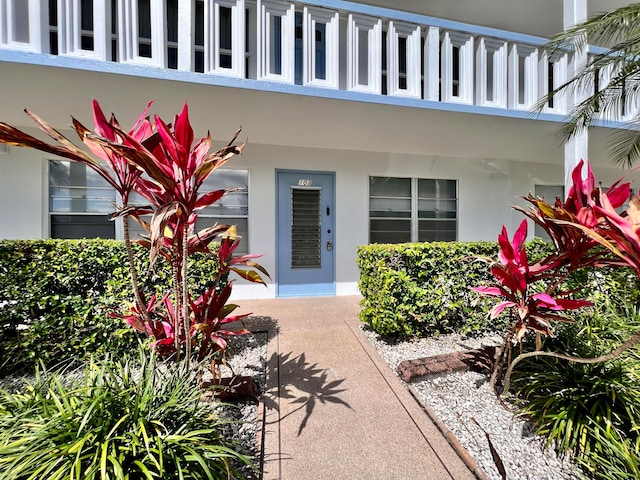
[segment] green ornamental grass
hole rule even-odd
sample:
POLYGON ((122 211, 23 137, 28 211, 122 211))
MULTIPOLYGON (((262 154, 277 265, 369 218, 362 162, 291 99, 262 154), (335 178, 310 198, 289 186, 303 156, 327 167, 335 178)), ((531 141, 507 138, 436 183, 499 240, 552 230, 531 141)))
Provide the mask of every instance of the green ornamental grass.
MULTIPOLYGON (((519 367, 512 386, 519 400, 522 413, 531 419, 536 428, 559 453, 574 458, 592 478, 605 480, 617 479, 621 480, 640 478, 640 353, 636 347, 626 352, 621 358, 609 362, 596 364, 581 364, 545 357, 525 360, 519 367)), ((568 325, 558 330, 558 338, 546 342, 545 348, 556 351, 565 351, 578 356, 596 356, 621 343, 640 327, 640 313, 632 308, 622 315, 610 306, 603 312, 598 312, 591 318, 586 318, 582 325, 568 325)))
POLYGON ((212 405, 200 402, 201 391, 180 364, 157 365, 155 354, 146 352, 141 347, 139 358, 109 359, 89 362, 79 374, 48 373, 44 368, 38 370, 35 380, 16 393, 0 390, 0 477, 4 480, 43 479, 217 479, 244 478, 238 469, 254 470, 250 459, 234 450, 233 445, 222 437, 221 430, 226 421, 213 415, 212 405))

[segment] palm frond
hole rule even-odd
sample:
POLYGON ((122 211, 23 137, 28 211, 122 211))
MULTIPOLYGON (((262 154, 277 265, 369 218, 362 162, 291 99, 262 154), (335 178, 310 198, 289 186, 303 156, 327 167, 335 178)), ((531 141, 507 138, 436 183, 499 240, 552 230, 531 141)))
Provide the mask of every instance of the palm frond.
MULTIPOLYGON (((589 45, 602 45, 606 51, 593 55, 564 83, 540 98, 532 110, 537 113, 542 113, 551 100, 566 96, 582 98, 580 102, 572 106, 564 123, 558 132, 558 139, 566 142, 598 121, 611 122, 627 121, 629 113, 636 111, 640 105, 640 24, 640 3, 636 3, 594 17, 553 37, 542 49, 547 55, 551 56, 584 52, 589 45)), ((628 122, 628 127, 615 133, 607 145, 614 164, 628 167, 640 159, 640 120, 628 122)))

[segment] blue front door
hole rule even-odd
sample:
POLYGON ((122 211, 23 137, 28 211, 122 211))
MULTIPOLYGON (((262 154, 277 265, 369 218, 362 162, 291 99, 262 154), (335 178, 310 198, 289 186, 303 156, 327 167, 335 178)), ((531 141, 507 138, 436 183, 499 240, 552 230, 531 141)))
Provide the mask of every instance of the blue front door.
POLYGON ((335 294, 334 235, 334 174, 298 171, 277 171, 277 296, 315 296, 335 294))

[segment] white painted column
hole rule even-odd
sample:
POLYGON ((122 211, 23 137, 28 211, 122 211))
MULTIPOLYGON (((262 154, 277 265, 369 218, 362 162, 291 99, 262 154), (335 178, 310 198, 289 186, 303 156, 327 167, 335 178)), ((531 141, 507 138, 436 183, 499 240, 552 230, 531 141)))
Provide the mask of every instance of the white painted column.
POLYGON ((177 69, 184 71, 192 71, 194 62, 194 41, 195 19, 195 0, 178 0, 178 62, 177 69))
MULTIPOLYGON (((570 140, 565 143, 565 193, 568 193, 572 184, 571 175, 572 171, 581 159, 588 163, 588 132, 586 129, 579 132, 570 140)), ((587 0, 563 0, 563 27, 565 30, 574 26, 587 20, 587 0)), ((568 79, 573 78, 574 74, 583 68, 587 61, 587 54, 584 50, 583 52, 575 52, 568 65, 568 79)), ((589 96, 587 92, 576 89, 574 92, 569 93, 568 98, 569 110, 570 112, 573 106, 589 96)), ((586 167, 582 172, 583 178, 586 177, 586 167)))
POLYGON ((440 101, 440 31, 438 27, 429 26, 427 28, 426 39, 424 49, 424 80, 425 84, 424 93, 425 100, 440 101))

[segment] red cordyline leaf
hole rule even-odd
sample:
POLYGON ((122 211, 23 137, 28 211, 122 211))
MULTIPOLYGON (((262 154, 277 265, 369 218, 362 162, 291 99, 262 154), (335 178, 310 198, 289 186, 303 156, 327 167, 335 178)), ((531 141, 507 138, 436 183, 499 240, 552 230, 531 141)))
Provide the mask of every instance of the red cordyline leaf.
POLYGON ((190 124, 188 116, 188 106, 185 102, 182 112, 175 117, 174 126, 175 137, 178 145, 183 149, 185 153, 190 151, 192 145, 194 140, 194 133, 190 124))
POLYGON ((552 309, 557 310, 562 309, 558 305, 555 299, 546 293, 537 293, 539 294, 531 295, 531 299, 535 300, 537 304, 552 309))
POLYGON ((516 306, 517 305, 513 302, 509 301, 505 301, 498 303, 491 311, 490 315, 490 319, 494 319, 498 317, 502 312, 505 308, 516 306))
POLYGON ((194 207, 194 210, 202 209, 210 206, 214 203, 221 199, 228 191, 224 189, 219 189, 221 190, 217 190, 209 192, 204 195, 197 200, 194 207))
POLYGON ((591 194, 595 188, 595 179, 589 164, 587 164, 587 176, 583 181, 582 174, 584 162, 582 158, 572 172, 572 185, 569 190, 565 203, 568 210, 575 215, 581 208, 594 205, 591 199, 591 194))
POLYGON ((251 313, 244 313, 246 314, 242 314, 231 316, 227 316, 221 319, 220 322, 221 326, 223 324, 233 323, 238 321, 251 315, 251 313))
MULTIPOLYGON (((495 279, 507 289, 512 292, 524 291, 523 282, 524 281, 520 272, 517 268, 513 269, 510 264, 505 266, 495 265, 490 269, 495 279)), ((526 287, 525 283, 524 287, 526 287)))
POLYGON ((192 149, 189 156, 188 171, 190 176, 193 176, 196 188, 199 188, 207 177, 198 177, 194 174, 204 162, 211 148, 212 141, 209 132, 207 136, 199 140, 197 144, 192 149))
POLYGON ((557 304, 564 310, 569 310, 580 309, 578 308, 593 306, 592 302, 586 300, 582 300, 562 299, 556 298, 557 304))
POLYGON ((509 295, 507 291, 498 287, 494 287, 483 286, 479 287, 468 287, 472 290, 485 295, 490 296, 507 296, 509 295))

